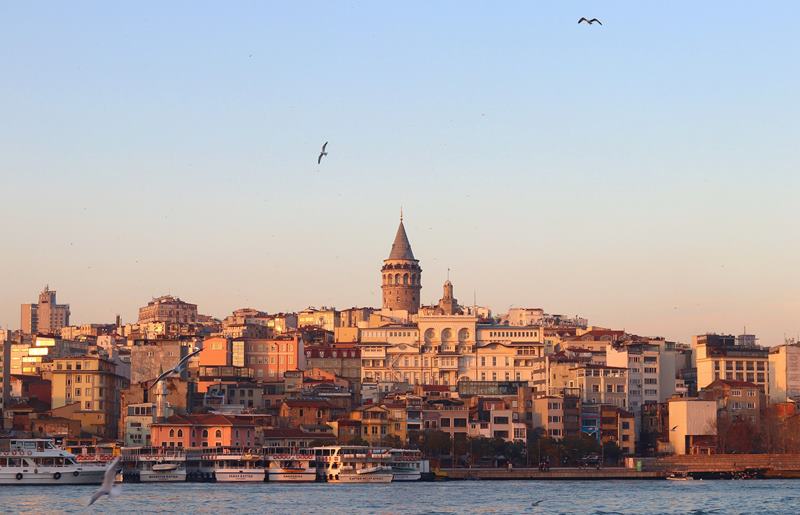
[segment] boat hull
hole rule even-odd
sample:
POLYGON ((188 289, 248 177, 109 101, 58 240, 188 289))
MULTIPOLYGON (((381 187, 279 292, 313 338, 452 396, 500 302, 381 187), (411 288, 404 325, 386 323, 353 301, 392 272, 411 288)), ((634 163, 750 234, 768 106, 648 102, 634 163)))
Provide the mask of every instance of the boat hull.
POLYGON ((181 482, 186 481, 186 473, 184 470, 162 471, 141 470, 139 474, 139 482, 181 482))
POLYGON ((71 485, 94 484, 102 484, 105 469, 79 470, 69 469, 65 470, 47 469, 38 469, 38 472, 26 472, 12 468, 7 468, 0 471, 0 485, 71 485), (22 474, 22 478, 19 480, 17 474, 22 474), (78 473, 77 477, 74 472, 78 473))
POLYGON ((393 474, 389 473, 381 473, 359 474, 354 473, 350 474, 342 474, 334 475, 333 478, 328 478, 327 482, 334 483, 348 483, 352 484, 359 483, 390 483, 393 479, 393 474))
POLYGON ((217 469, 214 471, 217 482, 263 482, 265 479, 265 469, 217 469))
POLYGON ((393 470, 393 481, 420 481, 422 476, 420 471, 413 470, 406 471, 404 470, 393 470))
POLYGON ((316 481, 316 471, 312 469, 305 471, 292 471, 270 470, 268 473, 269 482, 312 482, 316 481))

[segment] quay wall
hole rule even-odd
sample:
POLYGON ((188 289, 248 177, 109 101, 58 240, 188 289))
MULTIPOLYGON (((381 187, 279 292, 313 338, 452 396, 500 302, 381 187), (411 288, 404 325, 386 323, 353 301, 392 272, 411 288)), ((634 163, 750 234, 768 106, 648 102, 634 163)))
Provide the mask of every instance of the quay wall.
POLYGON ((782 474, 787 477, 791 477, 793 472, 800 473, 800 454, 714 454, 712 455, 688 455, 672 456, 654 459, 642 459, 643 470, 675 472, 737 472, 755 469, 763 470, 778 475, 782 474))
POLYGON ((515 468, 511 470, 500 468, 469 468, 442 469, 447 475, 447 479, 456 480, 468 480, 472 479, 489 480, 516 480, 525 479, 548 480, 598 480, 621 479, 662 479, 666 474, 661 471, 639 471, 618 467, 612 468, 592 469, 570 468, 554 468, 544 473, 537 468, 515 468))

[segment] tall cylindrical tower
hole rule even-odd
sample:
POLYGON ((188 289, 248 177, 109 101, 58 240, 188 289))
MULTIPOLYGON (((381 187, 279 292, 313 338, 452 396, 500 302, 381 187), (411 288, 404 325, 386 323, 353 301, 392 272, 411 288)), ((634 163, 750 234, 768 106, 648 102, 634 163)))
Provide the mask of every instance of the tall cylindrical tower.
POLYGON ((403 219, 401 214, 400 223, 391 250, 389 257, 385 259, 381 270, 382 276, 383 309, 404 310, 411 314, 416 314, 419 310, 420 304, 421 274, 422 270, 419 265, 419 261, 415 259, 403 224, 403 219))

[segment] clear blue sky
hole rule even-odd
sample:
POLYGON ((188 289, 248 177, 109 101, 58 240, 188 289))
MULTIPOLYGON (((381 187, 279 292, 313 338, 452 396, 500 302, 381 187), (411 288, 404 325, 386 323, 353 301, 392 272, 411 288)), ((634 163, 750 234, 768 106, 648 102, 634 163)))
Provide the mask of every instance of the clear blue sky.
POLYGON ((448 266, 459 297, 503 311, 511 304, 586 316, 594 323, 687 341, 696 332, 753 330, 769 345, 800 331, 800 229, 798 219, 800 49, 795 2, 343 2, 6 2, 0 5, 0 325, 19 327, 19 303, 32 301, 47 282, 72 309, 74 322, 110 321, 118 311, 127 322, 150 297, 170 292, 198 304, 202 312, 221 316, 241 306, 290 311, 310 305, 380 305, 379 266, 388 253, 402 204, 413 249, 423 265, 423 301, 436 301, 448 266), (330 155, 319 168, 315 161, 319 145, 328 139, 330 155), (580 16, 597 16, 604 26, 578 26, 580 16))

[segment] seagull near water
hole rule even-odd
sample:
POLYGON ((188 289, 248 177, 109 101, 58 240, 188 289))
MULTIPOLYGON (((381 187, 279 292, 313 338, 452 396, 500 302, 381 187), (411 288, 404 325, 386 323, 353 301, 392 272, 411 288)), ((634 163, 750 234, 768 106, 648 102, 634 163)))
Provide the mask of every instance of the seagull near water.
POLYGON ((103 480, 101 486, 91 497, 88 504, 90 506, 94 503, 101 497, 105 495, 112 497, 119 495, 121 488, 114 485, 117 468, 120 458, 116 457, 106 467, 103 480))
POLYGON ((583 23, 585 23, 591 25, 595 23, 597 23, 602 26, 602 22, 598 19, 596 18, 588 19, 584 17, 582 17, 578 20, 578 24, 583 23))
POLYGON ((175 374, 179 374, 183 371, 187 364, 189 359, 201 352, 202 349, 199 349, 189 354, 179 361, 177 365, 173 368, 164 372, 155 379, 148 389, 151 389, 163 379, 170 375, 175 374))
POLYGON ((322 145, 321 150, 321 151, 318 157, 318 164, 320 164, 323 157, 323 156, 327 156, 329 154, 326 151, 326 147, 328 143, 327 141, 322 145))

